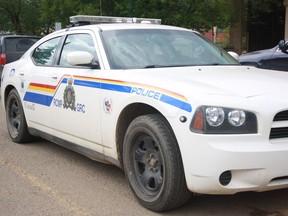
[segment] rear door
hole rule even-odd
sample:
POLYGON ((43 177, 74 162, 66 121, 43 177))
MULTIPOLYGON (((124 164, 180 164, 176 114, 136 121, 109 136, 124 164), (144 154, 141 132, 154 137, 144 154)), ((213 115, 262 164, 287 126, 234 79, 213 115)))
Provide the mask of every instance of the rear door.
POLYGON ((23 67, 22 71, 19 75, 22 81, 23 90, 25 89, 23 101, 24 105, 26 118, 29 126, 39 130, 46 130, 48 123, 49 115, 50 111, 50 107, 55 89, 50 84, 51 73, 55 68, 55 58, 57 51, 58 45, 62 37, 57 37, 46 41, 41 44, 32 52, 31 61, 27 62, 23 67))

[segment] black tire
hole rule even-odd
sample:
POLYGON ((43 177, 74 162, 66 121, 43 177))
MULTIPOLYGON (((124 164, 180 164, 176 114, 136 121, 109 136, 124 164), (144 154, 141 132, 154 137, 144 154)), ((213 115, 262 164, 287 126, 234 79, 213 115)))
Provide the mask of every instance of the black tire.
POLYGON ((24 113, 22 104, 19 96, 16 90, 12 89, 9 94, 7 98, 6 107, 6 121, 9 134, 13 142, 20 143, 25 143, 32 140, 32 136, 28 131, 26 120, 24 113))
POLYGON ((165 211, 179 207, 187 202, 191 195, 187 188, 183 168, 182 160, 179 148, 176 139, 170 126, 166 120, 161 115, 155 114, 148 115, 137 117, 129 126, 125 135, 123 151, 123 164, 126 176, 129 182, 131 188, 141 205, 153 211, 165 211))

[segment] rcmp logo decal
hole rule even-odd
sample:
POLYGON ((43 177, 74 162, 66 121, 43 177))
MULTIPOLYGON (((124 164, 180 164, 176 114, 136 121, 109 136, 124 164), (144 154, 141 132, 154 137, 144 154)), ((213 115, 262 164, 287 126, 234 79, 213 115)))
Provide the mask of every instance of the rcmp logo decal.
POLYGON ((73 111, 81 113, 85 113, 86 111, 86 107, 84 103, 76 103, 76 96, 74 86, 74 80, 73 76, 69 76, 66 80, 62 82, 66 84, 63 94, 63 99, 56 98, 58 97, 53 98, 52 105, 58 108, 70 109, 73 111))
POLYGON ((63 101, 64 99, 63 108, 69 109, 67 108, 69 108, 74 111, 76 111, 75 100, 75 91, 73 85, 74 82, 73 77, 71 77, 68 79, 68 83, 66 87, 65 88, 63 95, 63 101))

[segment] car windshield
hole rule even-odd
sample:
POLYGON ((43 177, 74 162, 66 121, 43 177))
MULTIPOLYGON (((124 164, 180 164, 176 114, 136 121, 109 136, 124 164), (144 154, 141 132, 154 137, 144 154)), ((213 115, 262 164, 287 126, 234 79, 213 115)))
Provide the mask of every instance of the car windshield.
POLYGON ((215 65, 237 65, 239 64, 235 59, 222 49, 207 39, 198 34, 191 31, 160 29, 122 29, 118 30, 108 30, 102 32, 103 40, 110 65, 112 69, 137 69, 146 68, 192 66, 215 65))

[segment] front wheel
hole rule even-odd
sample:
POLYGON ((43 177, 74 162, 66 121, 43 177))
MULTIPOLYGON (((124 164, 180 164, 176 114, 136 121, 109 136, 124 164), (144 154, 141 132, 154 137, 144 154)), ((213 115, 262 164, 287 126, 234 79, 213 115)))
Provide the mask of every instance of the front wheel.
POLYGON ((123 163, 126 176, 132 190, 141 204, 145 207, 153 211, 164 211, 178 207, 186 203, 190 197, 191 193, 187 189, 183 168, 181 154, 176 139, 170 126, 166 120, 161 115, 155 114, 148 115, 137 117, 130 125, 127 130, 124 141, 123 154, 123 163))
POLYGON ((15 89, 11 90, 7 98, 6 107, 6 120, 8 131, 13 142, 20 143, 24 143, 29 141, 33 138, 32 137, 28 131, 28 129, 23 109, 21 101, 19 96, 16 90, 15 89))

